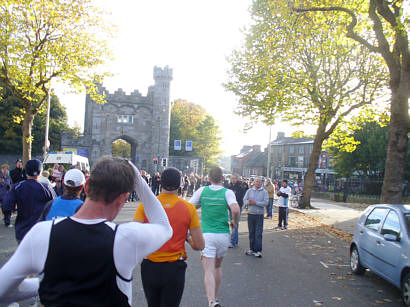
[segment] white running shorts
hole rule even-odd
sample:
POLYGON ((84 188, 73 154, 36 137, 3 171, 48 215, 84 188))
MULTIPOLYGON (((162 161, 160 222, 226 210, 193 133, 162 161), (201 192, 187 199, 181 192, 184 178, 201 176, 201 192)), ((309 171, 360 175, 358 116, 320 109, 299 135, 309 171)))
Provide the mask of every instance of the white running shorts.
POLYGON ((225 256, 227 252, 229 244, 230 237, 230 233, 204 233, 203 235, 205 242, 205 248, 202 250, 201 255, 208 258, 220 258, 225 256))

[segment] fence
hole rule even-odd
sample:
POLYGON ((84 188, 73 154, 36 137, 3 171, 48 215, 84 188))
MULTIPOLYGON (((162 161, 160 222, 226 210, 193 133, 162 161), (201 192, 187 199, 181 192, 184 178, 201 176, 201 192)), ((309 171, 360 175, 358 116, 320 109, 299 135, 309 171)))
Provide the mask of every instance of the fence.
MULTIPOLYGON (((336 179, 331 182, 327 182, 324 184, 315 184, 312 196, 314 197, 328 199, 341 202, 364 203, 372 204, 379 203, 382 189, 383 181, 382 179, 352 178, 347 179, 336 179)), ((410 202, 410 186, 408 182, 404 182, 403 185, 403 196, 405 204, 410 202)))

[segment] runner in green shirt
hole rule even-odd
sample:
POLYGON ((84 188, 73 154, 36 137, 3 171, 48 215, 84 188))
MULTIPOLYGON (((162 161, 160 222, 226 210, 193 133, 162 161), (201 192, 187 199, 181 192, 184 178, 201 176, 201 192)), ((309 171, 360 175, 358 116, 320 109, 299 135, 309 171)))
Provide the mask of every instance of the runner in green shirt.
POLYGON ((205 247, 201 254, 202 262, 204 273, 204 282, 209 304, 210 307, 221 307, 216 297, 220 286, 222 275, 221 265, 229 245, 230 235, 228 210, 231 209, 233 220, 231 223, 231 228, 236 228, 238 224, 240 210, 235 195, 233 191, 223 187, 223 173, 221 167, 214 167, 209 171, 210 186, 202 187, 195 192, 190 201, 193 204, 201 207, 201 222, 205 243, 205 247))

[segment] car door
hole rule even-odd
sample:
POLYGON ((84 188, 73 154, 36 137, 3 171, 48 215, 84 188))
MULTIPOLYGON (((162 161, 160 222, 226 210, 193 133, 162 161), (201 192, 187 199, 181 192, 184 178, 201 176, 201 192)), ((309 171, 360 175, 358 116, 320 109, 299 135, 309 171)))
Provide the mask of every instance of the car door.
POLYGON ((382 236, 381 236, 379 231, 382 224, 389 210, 389 209, 381 207, 376 207, 368 216, 365 221, 363 225, 359 230, 359 253, 363 263, 365 266, 373 271, 378 272, 378 260, 376 256, 377 246, 377 242, 381 240, 382 236))
POLYGON ((402 245, 403 245, 401 241, 387 241, 384 237, 385 234, 390 234, 401 238, 402 233, 403 229, 403 225, 401 225, 398 213, 393 210, 390 210, 383 224, 380 232, 382 237, 377 244, 376 250, 376 254, 379 259, 378 263, 381 271, 385 278, 391 281, 397 280, 397 277, 400 276, 400 271, 397 266, 398 266, 402 252, 402 245))

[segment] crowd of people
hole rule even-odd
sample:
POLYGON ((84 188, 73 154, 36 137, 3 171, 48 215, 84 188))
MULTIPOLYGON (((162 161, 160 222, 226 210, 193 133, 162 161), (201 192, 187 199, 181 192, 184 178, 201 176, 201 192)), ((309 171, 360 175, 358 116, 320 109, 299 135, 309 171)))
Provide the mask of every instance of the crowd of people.
POLYGON ((246 209, 249 234, 249 248, 246 255, 262 258, 262 236, 264 219, 272 217, 274 198, 278 197, 279 215, 278 229, 287 229, 288 198, 292 192, 285 179, 280 187, 276 187, 271 180, 257 177, 249 181, 235 175, 227 182, 220 167, 213 167, 205 178, 193 174, 184 176, 180 171, 172 167, 150 176, 144 171, 140 171, 130 162, 120 158, 103 157, 94 166, 90 175, 74 167, 68 170, 58 165, 44 172, 42 162, 35 159, 29 160, 23 169, 21 160, 16 161, 16 168, 9 172, 7 165, 2 165, 0 176, 0 199, 6 227, 11 225, 11 213, 17 210, 15 222, 15 235, 19 246, 7 263, 0 270, 0 302, 9 303, 29 298, 33 299, 33 305, 56 306, 130 306, 132 301, 132 272, 139 263, 143 290, 149 306, 179 306, 184 291, 187 254, 185 244, 200 252, 204 276, 204 284, 209 306, 216 307, 221 306, 218 295, 222 279, 222 263, 228 249, 238 246, 238 229, 241 211, 246 209), (113 221, 128 200, 141 200, 132 222, 116 225, 113 221), (198 216, 197 208, 201 208, 201 220, 198 216))

